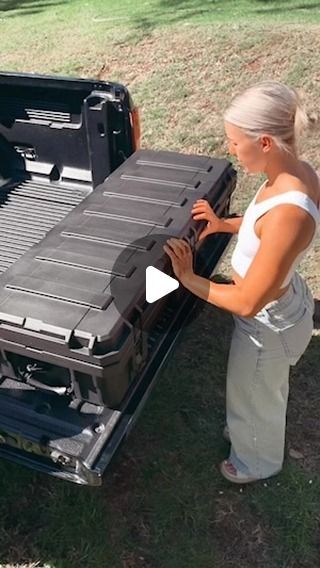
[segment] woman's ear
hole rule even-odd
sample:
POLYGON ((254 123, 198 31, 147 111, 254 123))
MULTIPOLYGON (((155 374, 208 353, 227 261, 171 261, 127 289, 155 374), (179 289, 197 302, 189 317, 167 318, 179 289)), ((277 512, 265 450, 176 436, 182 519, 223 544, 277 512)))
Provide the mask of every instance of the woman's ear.
POLYGON ((263 152, 269 152, 271 149, 274 143, 272 137, 267 135, 265 135, 260 138, 261 147, 263 152))

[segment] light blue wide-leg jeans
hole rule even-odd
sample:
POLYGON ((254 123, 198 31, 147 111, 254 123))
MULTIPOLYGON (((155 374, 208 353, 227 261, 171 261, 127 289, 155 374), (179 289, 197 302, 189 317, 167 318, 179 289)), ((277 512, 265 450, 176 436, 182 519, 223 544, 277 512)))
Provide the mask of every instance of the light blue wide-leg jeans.
POLYGON ((253 318, 233 316, 235 325, 230 348, 227 373, 226 407, 231 444, 230 461, 241 472, 254 477, 263 479, 279 472, 283 465, 285 438, 286 415, 289 385, 289 376, 290 366, 296 364, 306 349, 312 336, 314 303, 310 290, 302 277, 296 271, 288 289, 282 297, 268 304, 253 318))

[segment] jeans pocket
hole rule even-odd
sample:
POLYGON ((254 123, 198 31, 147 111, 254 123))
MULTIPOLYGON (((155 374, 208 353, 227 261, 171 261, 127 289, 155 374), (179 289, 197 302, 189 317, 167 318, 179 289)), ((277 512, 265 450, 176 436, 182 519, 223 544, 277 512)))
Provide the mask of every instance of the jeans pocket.
POLYGON ((313 324, 312 313, 307 309, 301 319, 293 325, 279 332, 280 339, 285 353, 289 360, 291 365, 295 365, 298 361, 305 351, 312 337, 313 324))

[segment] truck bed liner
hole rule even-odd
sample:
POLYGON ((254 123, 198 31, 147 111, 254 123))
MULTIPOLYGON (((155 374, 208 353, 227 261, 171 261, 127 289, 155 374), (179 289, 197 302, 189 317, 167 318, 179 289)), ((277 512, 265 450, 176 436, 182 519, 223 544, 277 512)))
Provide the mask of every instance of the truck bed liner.
POLYGON ((90 187, 80 187, 53 183, 48 180, 33 180, 15 181, 0 187, 0 236, 1 240, 0 257, 0 275, 15 262, 28 250, 35 244, 40 242, 49 231, 58 223, 91 192, 90 187))

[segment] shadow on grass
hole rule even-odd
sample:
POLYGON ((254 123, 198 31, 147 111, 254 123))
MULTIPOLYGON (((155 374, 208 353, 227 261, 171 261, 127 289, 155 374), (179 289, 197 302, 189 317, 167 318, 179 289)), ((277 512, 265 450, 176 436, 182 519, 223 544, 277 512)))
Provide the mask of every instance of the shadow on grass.
MULTIPOLYGON (((199 10, 214 11, 215 8, 224 8, 225 13, 233 9, 229 6, 231 4, 235 5, 234 0, 203 0, 205 1, 197 0, 159 0, 159 6, 166 8, 176 8, 182 12, 184 10, 199 10)), ((252 13, 257 12, 254 4, 266 4, 266 11, 282 11, 306 9, 315 9, 319 8, 320 4, 319 2, 310 3, 306 2, 302 4, 299 0, 281 0, 279 3, 274 0, 251 0, 251 2, 243 1, 238 3, 240 4, 247 5, 247 7, 252 13), (274 6, 269 6, 271 4, 274 6)))
POLYGON ((315 329, 320 329, 320 300, 315 298, 315 304, 314 321, 314 325, 315 329))
MULTIPOLYGON (((225 566, 225 553, 231 566, 260 566, 260 559, 265 558, 265 566, 272 568, 281 564, 274 562, 274 550, 293 568, 313 567, 299 553, 300 536, 305 549, 313 549, 312 531, 316 518, 309 503, 316 498, 315 483, 310 486, 305 473, 293 462, 287 463, 284 473, 269 482, 266 490, 263 484, 247 488, 243 493, 220 478, 215 465, 227 455, 227 444, 221 438, 224 415, 224 398, 226 363, 232 328, 232 317, 222 311, 207 306, 180 339, 145 410, 130 437, 110 466, 101 488, 80 487, 50 478, 2 461, 0 465, 0 564, 18 566, 37 563, 55 568, 154 568, 158 566, 225 566), (229 533, 238 546, 230 547, 229 533), (305 523, 302 538, 299 524, 305 523), (215 553, 221 550, 221 562, 215 553), (271 531, 274 520, 277 531, 271 531), (290 537, 299 534, 296 540, 290 537)), ((306 441, 307 432, 304 420, 310 417, 307 410, 310 398, 316 399, 316 354, 320 347, 319 337, 315 335, 301 362, 296 367, 292 388, 289 438, 296 442, 294 405, 299 413, 299 439, 306 441), (304 389, 303 381, 309 382, 308 390, 304 389)))
POLYGON ((46 9, 56 5, 62 4, 62 1, 56 0, 50 0, 46 2, 38 1, 40 2, 35 2, 32 0, 2 0, 0 3, 0 17, 1 14, 12 17, 16 16, 29 15, 33 15, 41 12, 46 10, 46 9))
MULTIPOLYGON (((183 25, 192 24, 192 21, 197 19, 214 23, 216 14, 228 21, 228 15, 233 11, 235 4, 233 0, 159 0, 154 3, 154 7, 146 12, 133 16, 131 20, 133 28, 133 33, 127 39, 127 41, 139 41, 143 38, 151 35, 153 31, 161 25, 172 25, 180 23, 183 25)), ((242 0, 236 8, 242 17, 245 12, 252 16, 265 14, 267 16, 275 14, 282 14, 299 15, 301 10, 317 11, 320 6, 320 2, 302 4, 300 0, 287 0, 277 3, 273 0, 242 0)))
MULTIPOLYGON (((213 8, 219 4, 223 5, 234 4, 234 0, 159 0, 159 5, 166 7, 174 7, 193 8, 202 7, 207 5, 213 8)), ((267 3, 271 2, 275 4, 275 0, 251 0, 251 4, 254 4, 256 2, 267 3)), ((298 0, 281 0, 280 4, 281 3, 285 4, 286 3, 292 3, 298 0)))
POLYGON ((166 14, 165 10, 159 13, 159 12, 154 16, 146 17, 148 16, 136 16, 132 19, 132 23, 134 31, 131 37, 127 38, 130 40, 140 40, 144 37, 150 36, 154 30, 158 28, 160 24, 171 25, 187 22, 193 18, 199 16, 203 16, 212 12, 212 8, 204 6, 197 9, 178 9, 169 13, 171 14, 166 14))
MULTIPOLYGON (((293 4, 293 2, 290 6, 288 1, 286 6, 267 6, 262 9, 258 9, 254 10, 254 13, 259 14, 264 14, 268 15, 272 14, 276 14, 290 11, 290 13, 295 12, 299 13, 300 11, 311 10, 318 11, 320 7, 320 1, 312 4, 293 4)), ((255 0, 262 2, 266 0, 255 0)))

